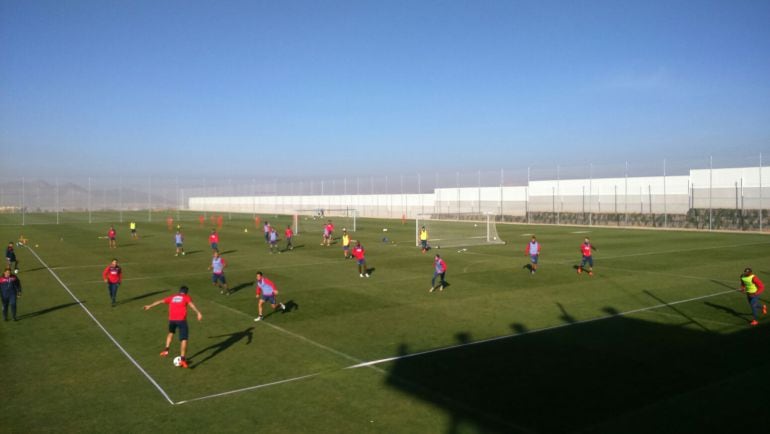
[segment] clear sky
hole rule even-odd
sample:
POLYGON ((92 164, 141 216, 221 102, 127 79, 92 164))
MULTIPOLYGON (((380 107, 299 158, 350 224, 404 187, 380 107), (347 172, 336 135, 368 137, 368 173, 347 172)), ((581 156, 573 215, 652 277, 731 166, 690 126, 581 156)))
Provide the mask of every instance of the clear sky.
POLYGON ((0 175, 147 174, 229 176, 334 176, 493 169, 537 165, 701 158, 705 155, 770 155, 770 0, 706 1, 496 1, 364 1, 180 1, 0 0, 0 175))

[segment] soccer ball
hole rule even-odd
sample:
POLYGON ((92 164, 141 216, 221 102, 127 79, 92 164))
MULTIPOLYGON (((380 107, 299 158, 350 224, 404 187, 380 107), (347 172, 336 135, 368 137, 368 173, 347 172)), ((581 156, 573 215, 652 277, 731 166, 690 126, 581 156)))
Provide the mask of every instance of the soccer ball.
POLYGON ((498 237, 493 237, 493 241, 494 239, 496 242, 497 238, 498 237))
POLYGON ((244 233, 247 233, 248 232, 248 228, 244 228, 244 233))
POLYGON ((389 230, 387 228, 382 228, 384 229, 381 231, 386 232, 389 230))
POLYGON ((174 366, 179 367, 181 364, 181 360, 182 362, 181 356, 178 356, 174 358, 173 361, 174 366))
POLYGON ((35 248, 38 248, 40 246, 37 244, 35 244, 35 248))

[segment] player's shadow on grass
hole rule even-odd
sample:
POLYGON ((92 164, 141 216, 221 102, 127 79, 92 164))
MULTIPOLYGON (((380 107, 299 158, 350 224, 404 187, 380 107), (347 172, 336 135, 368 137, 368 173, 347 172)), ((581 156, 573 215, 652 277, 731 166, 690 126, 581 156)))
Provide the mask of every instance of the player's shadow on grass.
POLYGON ((752 316, 751 313, 741 313, 737 311, 732 308, 726 306, 720 305, 710 302, 704 302, 704 305, 708 306, 715 309, 728 313, 735 317, 745 321, 752 316))
POLYGON ((635 432, 738 432, 749 429, 754 422, 734 418, 745 410, 739 396, 749 396, 770 386, 770 377, 759 375, 763 368, 746 360, 770 360, 770 347, 766 343, 770 327, 762 325, 728 334, 713 332, 687 325, 665 324, 624 315, 609 307, 602 309, 609 317, 599 320, 570 323, 572 317, 562 305, 562 325, 547 329, 529 329, 522 323, 511 324, 514 335, 484 341, 487 336, 475 337, 468 332, 453 332, 455 344, 444 345, 443 351, 422 346, 412 352, 408 343, 395 345, 395 360, 379 365, 388 372, 384 384, 445 411, 447 425, 434 427, 438 432, 635 432))
POLYGON ((304 248, 305 246, 304 244, 300 244, 298 245, 294 245, 293 244, 292 249, 288 249, 284 247, 284 248, 279 251, 284 252, 285 252, 294 250, 300 248, 304 248))
POLYGON ((202 250, 193 250, 191 251, 187 251, 185 252, 185 256, 188 256, 202 252, 202 250))
POLYGON ((116 305, 125 304, 127 304, 137 300, 139 300, 156 295, 162 293, 167 292, 168 291, 164 289, 162 290, 152 291, 129 298, 120 300, 116 303, 116 305))
POLYGON ((222 337, 226 338, 209 346, 188 357, 188 360, 192 363, 190 367, 191 369, 195 368, 221 353, 240 341, 246 339, 245 345, 247 345, 251 343, 253 339, 253 331, 254 327, 249 327, 247 329, 229 334, 213 336, 209 336, 209 339, 222 338, 222 337), (196 357, 203 355, 207 353, 203 359, 196 361, 196 357))
POLYGON ((234 287, 229 290, 233 294, 247 287, 254 285, 254 281, 249 281, 247 282, 241 283, 234 287))
MULTIPOLYGON (((69 303, 62 304, 54 306, 33 312, 23 314, 17 317, 18 321, 19 320, 27 319, 46 314, 62 309, 81 304, 77 302, 71 302, 69 303)), ((81 303, 85 304, 85 300, 82 300, 81 303)))
POLYGON ((373 275, 376 269, 375 267, 370 267, 372 268, 367 268, 365 269, 365 273, 371 275, 369 276, 373 275))
POLYGON ((285 307, 285 310, 281 312, 284 313, 289 313, 295 310, 299 310, 299 304, 292 300, 289 300, 284 303, 285 307))
POLYGON ((235 249, 231 249, 233 250, 229 250, 221 252, 222 255, 233 253, 237 252, 239 250, 235 249))
MULTIPOLYGON (((26 273, 37 271, 44 270, 48 269, 45 267, 38 267, 34 268, 26 270, 19 270, 26 273)), ((53 269, 57 267, 51 267, 53 269)))

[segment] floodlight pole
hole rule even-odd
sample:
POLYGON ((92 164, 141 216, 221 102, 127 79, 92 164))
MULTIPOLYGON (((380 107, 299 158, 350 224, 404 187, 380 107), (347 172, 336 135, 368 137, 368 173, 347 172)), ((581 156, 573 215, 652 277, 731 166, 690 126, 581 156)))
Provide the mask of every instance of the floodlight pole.
POLYGON ((123 200, 122 193, 123 195, 122 182, 122 174, 119 178, 119 220, 122 224, 123 220, 123 200))
POLYGON ((25 179, 26 178, 22 177, 22 192, 21 203, 22 221, 22 225, 25 225, 26 221, 25 212, 26 214, 25 205, 25 179))
POLYGON ((152 175, 148 176, 148 222, 152 222, 152 183, 151 176, 152 175))
POLYGON ((762 184, 762 154, 760 151, 759 158, 759 231, 761 234, 763 227, 763 210, 762 201, 763 197, 762 184))
POLYGON ((57 176, 56 181, 56 221, 57 225, 60 224, 60 215, 59 211, 60 207, 59 190, 59 179, 57 176))
POLYGON ((624 226, 628 226, 628 163, 626 160, 625 165, 625 171, 624 178, 625 176, 624 197, 624 226))
POLYGON ((709 231, 713 230, 712 229, 712 201, 713 179, 713 156, 709 156, 709 162, 710 166, 709 167, 709 231))
POLYGON ((89 224, 92 223, 91 204, 91 177, 88 177, 88 191, 87 202, 88 212, 89 224))
POLYGON ((589 195, 588 199, 589 203, 589 226, 593 225, 592 224, 592 184, 593 168, 592 163, 589 163, 589 195))
POLYGON ((668 227, 667 226, 667 202, 666 179, 667 174, 666 167, 666 159, 664 159, 663 162, 663 200, 664 222, 664 228, 668 227))

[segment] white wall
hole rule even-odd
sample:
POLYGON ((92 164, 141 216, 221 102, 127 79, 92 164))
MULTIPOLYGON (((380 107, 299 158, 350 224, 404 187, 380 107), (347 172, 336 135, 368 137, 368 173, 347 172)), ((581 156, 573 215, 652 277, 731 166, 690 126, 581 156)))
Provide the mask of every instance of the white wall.
POLYGON ((356 208, 360 217, 412 218, 421 213, 453 214, 458 213, 491 213, 520 216, 527 212, 656 213, 684 214, 691 208, 731 208, 758 209, 770 205, 770 168, 762 168, 760 193, 760 168, 747 168, 691 170, 689 176, 608 178, 531 181, 527 186, 499 187, 439 188, 432 193, 422 194, 319 195, 285 196, 190 197, 189 210, 293 214, 300 210, 356 208))

